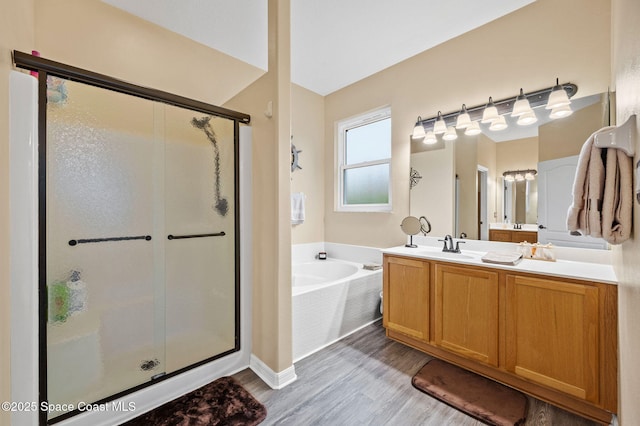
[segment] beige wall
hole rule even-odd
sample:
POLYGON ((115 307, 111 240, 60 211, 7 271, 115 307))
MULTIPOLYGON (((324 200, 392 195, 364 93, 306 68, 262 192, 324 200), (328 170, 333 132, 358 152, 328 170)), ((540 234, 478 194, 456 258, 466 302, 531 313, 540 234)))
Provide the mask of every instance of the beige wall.
POLYGON ((409 148, 408 137, 419 114, 423 117, 459 110, 462 104, 476 105, 485 103, 490 95, 497 99, 515 96, 520 86, 529 91, 551 86, 556 78, 577 83, 580 97, 607 91, 610 80, 610 2, 601 0, 540 0, 477 29, 327 96, 325 114, 326 165, 325 188, 325 235, 327 241, 384 247, 403 243, 404 237, 397 226, 409 212, 409 148), (332 202, 334 189, 334 122, 383 105, 391 105, 393 126, 392 133, 392 185, 393 213, 336 213, 332 202))
POLYGON ((99 0, 35 0, 36 38, 35 48, 43 57, 100 73, 141 85, 162 90, 216 105, 222 104, 264 73, 264 71, 113 7, 99 0))
POLYGON ((280 372, 292 365, 291 284, 291 233, 290 196, 291 180, 290 163, 291 105, 289 11, 290 0, 269 0, 269 72, 223 106, 249 113, 252 117, 253 141, 253 257, 253 344, 252 353, 276 372, 280 372), (269 101, 273 101, 273 117, 269 118, 263 113, 269 101))
MULTIPOLYGON (((3 1, 0 17, 0 236, 0 302, 0 401, 11 401, 10 386, 10 285, 9 252, 11 233, 9 218, 9 93, 9 75, 12 68, 11 52, 16 49, 30 52, 34 45, 34 0, 26 0, 17 2, 3 1)), ((0 410, 0 425, 10 425, 10 413, 0 410)))
POLYGON ((539 127, 539 161, 544 161, 567 157, 579 154, 582 147, 589 136, 594 132, 607 124, 605 120, 605 102, 600 102, 577 111, 570 116, 562 119, 552 121, 539 127))
POLYGON ((453 229, 448 233, 457 236, 461 233, 466 233, 469 239, 479 239, 477 220, 478 205, 477 184, 478 146, 478 138, 461 136, 453 144, 455 152, 455 168, 458 181, 458 228, 456 233, 453 229))
POLYGON ((538 138, 532 137, 506 142, 496 143, 496 159, 497 175, 501 177, 504 171, 511 170, 536 169, 539 155, 538 138))
MULTIPOLYGON (((455 175, 455 161, 454 142, 444 142, 440 141, 441 147, 437 149, 411 153, 410 164, 422 177, 416 186, 410 190, 411 198, 409 214, 416 217, 424 216, 430 221, 432 228, 430 235, 444 235, 452 233, 454 228, 454 217, 450 214, 453 210, 455 201, 453 188, 455 175), (437 185, 432 182, 443 182, 437 185)), ((399 229, 400 223, 396 223, 394 229, 399 229)))
POLYGON ((499 176, 497 170, 497 144, 483 134, 478 135, 478 146, 477 159, 478 165, 488 168, 487 181, 487 216, 489 223, 496 222, 498 216, 496 208, 497 196, 497 191, 502 189, 496 178, 499 176))
MULTIPOLYGON (((620 424, 624 426, 640 425, 640 406, 638 402, 640 391, 640 369, 637 364, 640 357, 640 266, 640 240, 637 233, 640 228, 640 205, 634 201, 634 230, 631 239, 620 246, 614 247, 615 272, 619 280, 618 296, 619 310, 619 345, 620 357, 619 361, 620 389, 620 424)), ((638 28, 638 18, 640 14, 640 3, 636 0, 612 0, 613 56, 613 76, 616 95, 617 123, 622 123, 632 114, 640 114, 640 32, 638 28)), ((640 156, 640 138, 636 138, 634 165, 640 156)), ((636 133, 640 134, 639 125, 636 133)))
POLYGON ((291 182, 291 192, 302 192, 306 195, 305 202, 305 221, 301 224, 292 226, 292 244, 298 244, 324 241, 324 224, 325 202, 324 184, 325 180, 324 133, 324 97, 299 86, 292 84, 292 111, 291 115, 293 142, 297 150, 303 150, 299 155, 299 163, 302 168, 292 173, 291 182))

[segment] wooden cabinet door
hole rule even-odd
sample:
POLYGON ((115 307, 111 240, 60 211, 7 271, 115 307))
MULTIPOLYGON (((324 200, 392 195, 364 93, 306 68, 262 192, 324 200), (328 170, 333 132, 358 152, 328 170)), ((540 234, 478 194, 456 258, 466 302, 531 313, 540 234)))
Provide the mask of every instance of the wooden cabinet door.
POLYGON ((434 309, 435 343, 439 346, 463 356, 494 366, 498 366, 498 321, 499 307, 498 272, 441 264, 435 264, 435 298, 434 309))
POLYGON ((593 286, 563 282, 559 280, 541 279, 511 275, 506 276, 506 364, 507 370, 527 379, 589 401, 597 402, 598 394, 599 351, 598 288, 593 286))
POLYGON ((383 324, 385 328, 396 331, 417 339, 427 342, 429 341, 429 263, 417 260, 389 256, 385 256, 384 260, 383 281, 383 324))
POLYGON ((492 241, 513 242, 512 241, 511 231, 507 230, 501 230, 491 229, 489 233, 489 240, 492 241))

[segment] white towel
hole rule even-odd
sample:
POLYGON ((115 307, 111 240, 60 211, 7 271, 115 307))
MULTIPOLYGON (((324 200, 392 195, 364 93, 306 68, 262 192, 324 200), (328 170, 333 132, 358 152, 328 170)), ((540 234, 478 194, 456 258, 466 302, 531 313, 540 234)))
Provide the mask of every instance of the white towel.
POLYGON ((304 193, 301 192, 297 193, 291 193, 291 222, 293 225, 302 224, 305 219, 305 207, 304 203, 305 197, 304 193))

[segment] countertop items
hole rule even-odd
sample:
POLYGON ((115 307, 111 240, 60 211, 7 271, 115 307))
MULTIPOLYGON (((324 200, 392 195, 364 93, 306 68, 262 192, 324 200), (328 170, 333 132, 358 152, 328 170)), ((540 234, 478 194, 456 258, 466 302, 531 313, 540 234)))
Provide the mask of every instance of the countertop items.
POLYGON ((446 253, 435 247, 429 246, 420 246, 413 248, 399 246, 381 250, 384 254, 388 254, 449 262, 522 272, 541 274, 558 277, 600 282, 610 284, 617 284, 617 279, 611 265, 558 259, 554 262, 542 262, 528 259, 524 259, 515 265, 507 265, 482 262, 482 258, 487 252, 464 250, 460 253, 446 253))

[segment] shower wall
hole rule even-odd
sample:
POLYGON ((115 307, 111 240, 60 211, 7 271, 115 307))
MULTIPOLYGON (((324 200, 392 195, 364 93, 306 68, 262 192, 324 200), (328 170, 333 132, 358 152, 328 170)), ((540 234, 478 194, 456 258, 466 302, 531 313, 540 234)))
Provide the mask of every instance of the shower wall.
MULTIPOLYGON (((48 313, 47 318, 47 370, 49 403, 64 404, 99 400, 236 349, 236 241, 234 121, 58 78, 49 81, 47 114, 46 223, 48 313)), ((50 418, 63 413, 52 412, 50 418)))

